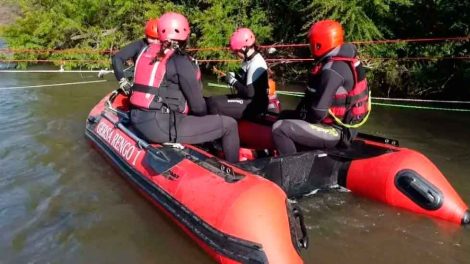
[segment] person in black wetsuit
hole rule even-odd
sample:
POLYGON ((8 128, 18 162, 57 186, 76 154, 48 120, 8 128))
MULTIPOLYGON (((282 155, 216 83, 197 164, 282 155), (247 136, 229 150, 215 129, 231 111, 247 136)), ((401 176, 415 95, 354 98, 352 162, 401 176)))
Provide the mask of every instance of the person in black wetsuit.
POLYGON ((255 37, 252 31, 247 28, 238 28, 232 35, 230 39, 230 50, 243 60, 240 72, 237 74, 230 72, 225 75, 225 79, 228 84, 236 90, 236 95, 213 96, 208 98, 207 101, 210 113, 215 114, 221 114, 233 117, 237 119, 254 117, 267 111, 269 99, 268 98, 268 70, 267 65, 263 57, 257 50, 255 44, 255 37))
POLYGON ((124 72, 126 61, 131 60, 135 63, 137 63, 139 56, 143 51, 146 48, 151 44, 159 45, 157 25, 158 21, 157 19, 151 19, 146 23, 145 30, 145 38, 137 40, 129 44, 116 53, 112 58, 112 64, 114 72, 116 78, 119 82, 120 89, 127 92, 131 88, 132 84, 126 77, 124 72))
POLYGON ((273 126, 273 139, 276 147, 281 155, 296 153, 299 146, 316 149, 324 149, 348 145, 356 133, 355 129, 366 121, 370 110, 370 97, 364 70, 360 61, 356 59, 357 53, 356 48, 351 44, 343 42, 344 34, 343 28, 338 22, 330 20, 324 20, 316 23, 310 28, 309 35, 310 48, 314 57, 318 59, 316 64, 309 75, 307 87, 303 98, 295 111, 282 111, 280 119, 273 126))
POLYGON ((155 87, 143 85, 134 85, 131 91, 143 94, 132 108, 131 113, 131 122, 136 130, 149 141, 158 143, 171 142, 194 144, 206 142, 222 138, 222 145, 226 160, 230 162, 237 162, 239 158, 239 141, 237 124, 236 120, 230 117, 219 115, 208 115, 206 103, 202 94, 201 74, 195 60, 185 53, 185 49, 190 33, 189 23, 183 15, 169 12, 161 16, 158 21, 158 32, 161 45, 161 53, 157 63, 159 64, 155 74, 155 87))

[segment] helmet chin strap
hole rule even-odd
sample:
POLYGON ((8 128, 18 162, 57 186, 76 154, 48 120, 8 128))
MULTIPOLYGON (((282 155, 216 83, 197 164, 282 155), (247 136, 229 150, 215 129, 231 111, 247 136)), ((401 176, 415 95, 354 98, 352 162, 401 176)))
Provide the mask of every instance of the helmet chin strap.
POLYGON ((180 43, 177 41, 171 40, 170 43, 170 47, 171 49, 175 49, 176 51, 176 49, 180 49, 180 43))
POLYGON ((248 56, 247 53, 248 53, 248 49, 245 47, 244 47, 239 50, 242 52, 243 56, 243 60, 246 61, 248 56))
POLYGON ((252 59, 257 53, 256 51, 252 51, 254 52, 250 55, 247 54, 250 52, 251 48, 245 47, 241 49, 242 53, 243 53, 244 59, 242 60, 247 61, 248 61, 252 59))
POLYGON ((171 49, 175 50, 183 54, 187 44, 187 40, 186 42, 182 41, 170 40, 169 41, 165 41, 162 46, 162 50, 164 54, 166 50, 171 49))

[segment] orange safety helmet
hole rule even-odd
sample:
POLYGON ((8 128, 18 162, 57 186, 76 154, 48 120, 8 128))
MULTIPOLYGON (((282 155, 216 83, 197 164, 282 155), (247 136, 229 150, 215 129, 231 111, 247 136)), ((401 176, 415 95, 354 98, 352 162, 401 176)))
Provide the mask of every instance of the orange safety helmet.
POLYGON ((158 28, 157 30, 158 19, 151 19, 147 21, 145 28, 145 33, 146 37, 148 37, 154 39, 158 39, 158 28))
POLYGON ((344 31, 340 23, 333 20, 322 20, 313 24, 310 29, 308 35, 310 46, 311 52, 314 57, 319 58, 323 56, 333 49, 343 44, 344 42, 344 31))

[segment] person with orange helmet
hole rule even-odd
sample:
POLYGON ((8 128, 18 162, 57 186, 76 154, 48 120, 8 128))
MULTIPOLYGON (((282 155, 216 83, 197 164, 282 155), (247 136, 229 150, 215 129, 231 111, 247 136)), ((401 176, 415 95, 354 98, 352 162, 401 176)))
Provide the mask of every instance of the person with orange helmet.
POLYGON ((237 162, 239 158, 239 145, 238 128, 236 120, 228 116, 216 115, 208 115, 206 102, 202 93, 201 73, 195 60, 186 53, 186 48, 190 34, 190 27, 187 18, 180 13, 169 12, 162 15, 158 20, 158 35, 161 46, 158 59, 158 66, 152 74, 154 85, 134 84, 131 99, 132 107, 130 117, 133 126, 146 140, 156 143, 166 143, 164 142, 195 144, 209 142, 221 138, 225 159, 230 162, 237 162), (138 100, 132 100, 135 93, 138 100))
POLYGON ((310 72, 304 97, 295 111, 282 111, 280 120, 273 124, 273 139, 276 146, 281 155, 297 153, 297 147, 303 147, 317 149, 324 149, 338 147, 347 147, 356 133, 356 128, 365 123, 370 112, 370 94, 363 66, 357 58, 357 51, 354 45, 349 43, 344 43, 344 31, 340 23, 332 20, 324 20, 314 23, 311 27, 308 34, 311 52, 317 63, 310 72))
POLYGON ((237 119, 254 117, 267 111, 269 102, 268 95, 269 86, 268 85, 268 68, 266 62, 262 56, 258 51, 256 45, 256 39, 254 34, 249 28, 239 28, 230 36, 230 50, 239 58, 243 60, 239 73, 229 72, 225 75, 225 79, 228 84, 236 90, 236 94, 219 96, 214 96, 207 99, 209 111, 214 114, 221 114, 233 117, 237 119))
POLYGON ((127 60, 132 60, 134 64, 134 82, 142 82, 151 85, 149 83, 151 70, 156 67, 156 64, 148 62, 155 59, 160 49, 160 43, 158 39, 158 32, 157 27, 158 19, 151 19, 147 21, 144 31, 145 33, 145 38, 134 41, 123 48, 112 57, 112 64, 115 76, 119 83, 120 89, 128 93, 132 85, 132 84, 126 76, 124 71, 127 60))

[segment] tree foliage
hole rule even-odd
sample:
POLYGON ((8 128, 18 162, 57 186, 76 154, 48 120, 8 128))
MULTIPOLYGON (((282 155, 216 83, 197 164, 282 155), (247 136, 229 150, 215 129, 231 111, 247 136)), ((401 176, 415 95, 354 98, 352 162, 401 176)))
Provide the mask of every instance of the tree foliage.
MULTIPOLYGON (((177 11, 185 14, 191 22, 191 46, 205 48, 227 46, 230 34, 238 27, 250 27, 255 33, 260 44, 278 43, 302 43, 311 24, 321 19, 337 19, 345 28, 347 41, 364 40, 465 36, 470 35, 470 1, 442 0, 373 0, 369 1, 355 0, 216 0, 83 0, 67 1, 45 0, 0 0, 1 3, 19 5, 21 9, 21 16, 15 23, 0 30, 11 48, 32 49, 59 49, 114 50, 142 36, 145 20, 159 16, 166 11, 177 11)), ((371 85, 376 95, 430 97, 435 96, 460 97, 464 96, 470 98, 470 87, 464 84, 470 82, 470 68, 468 60, 446 60, 440 59, 421 61, 400 60, 409 57, 437 57, 468 56, 470 45, 468 40, 460 42, 402 43, 371 45, 358 45, 361 55, 370 69, 368 74, 371 85), (391 58, 384 60, 370 59, 378 58, 391 58)), ((16 59, 105 60, 97 63, 86 62, 65 64, 69 67, 109 67, 109 54, 71 52, 67 53, 20 53, 15 54, 16 59)), ((311 64, 287 64, 279 63, 269 65, 276 71, 278 76, 303 80, 302 74, 311 64)), ((234 58, 225 50, 213 50, 207 49, 194 54, 197 58, 220 59, 234 58)), ((277 52, 276 57, 309 57, 308 49, 284 49, 277 52)))
MULTIPOLYGON (((194 22, 199 31, 199 35, 197 39, 197 46, 202 48, 219 47, 227 47, 231 35, 238 27, 249 27, 255 34, 258 42, 263 43, 270 39, 272 28, 269 24, 267 19, 267 15, 260 5, 252 4, 250 0, 234 1, 205 0, 206 8, 197 15, 194 22)), ((212 50, 208 49, 197 53, 197 58, 230 58, 230 54, 228 50, 212 50)))

